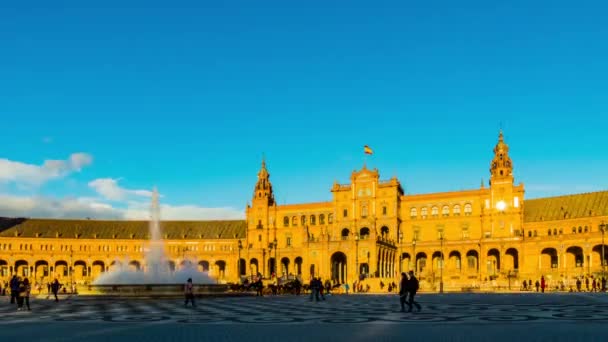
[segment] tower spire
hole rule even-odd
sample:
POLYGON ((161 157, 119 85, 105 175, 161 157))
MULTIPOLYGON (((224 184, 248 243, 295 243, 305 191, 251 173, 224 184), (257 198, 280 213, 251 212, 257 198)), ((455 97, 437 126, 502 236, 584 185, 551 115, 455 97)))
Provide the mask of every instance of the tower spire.
POLYGON ((500 129, 499 134, 498 141, 493 151, 494 155, 493 159, 491 163, 490 171, 491 175, 491 182, 492 182, 498 179, 505 180, 513 180, 513 167, 511 159, 509 156, 509 146, 505 143, 502 129, 500 129))
POLYGON ((270 181, 270 175, 266 167, 265 156, 263 156, 262 160, 261 167, 258 173, 258 179, 254 191, 254 200, 258 200, 262 199, 267 200, 269 205, 272 205, 274 202, 274 197, 272 189, 272 185, 270 181))

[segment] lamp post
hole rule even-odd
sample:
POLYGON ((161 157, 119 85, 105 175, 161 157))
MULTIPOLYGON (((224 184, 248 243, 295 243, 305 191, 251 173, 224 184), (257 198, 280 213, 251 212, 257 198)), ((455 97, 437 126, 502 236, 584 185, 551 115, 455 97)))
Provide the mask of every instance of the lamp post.
MULTIPOLYGON (((263 260, 262 264, 263 268, 262 277, 262 279, 265 274, 265 266, 266 264, 265 259, 266 251, 263 247, 262 251, 263 253, 263 260)), ((259 273, 259 268, 258 271, 259 273)))
POLYGON ((443 293, 443 269, 444 265, 443 246, 443 233, 440 233, 441 254, 441 258, 440 273, 440 286, 439 293, 443 293))
MULTIPOLYGON (((274 246, 273 242, 270 242, 268 246, 269 252, 269 261, 272 256, 272 251, 274 246)), ((272 276, 274 269, 274 265, 270 265, 270 262, 269 265, 269 275, 271 279, 272 277, 272 276)), ((274 264, 276 264, 276 258, 274 261, 274 264)))
POLYGON ((356 252, 355 257, 356 261, 355 270, 355 274, 357 275, 357 279, 359 275, 359 271, 358 252, 358 248, 359 234, 357 233, 355 233, 356 252))
POLYGON ((238 251, 237 270, 237 276, 240 282, 241 278, 240 280, 242 274, 240 265, 242 264, 240 263, 241 257, 241 251, 243 247, 242 244, 242 242, 239 238, 238 243, 238 251))
POLYGON ((398 242, 399 244, 399 274, 403 273, 402 272, 402 264, 403 256, 401 250, 401 245, 403 237, 403 233, 400 231, 398 236, 399 240, 398 242))
POLYGON ((370 272, 371 268, 370 261, 370 253, 368 250, 367 255, 367 262, 368 260, 367 267, 367 277, 369 277, 370 272))
POLYGON ((601 250, 602 256, 601 254, 602 272, 602 278, 606 277, 605 276, 605 260, 604 239, 605 230, 608 228, 606 224, 602 221, 602 222, 599 226, 599 228, 602 234, 602 246, 601 250))
POLYGON ((417 263, 416 248, 416 241, 415 237, 412 241, 413 251, 413 257, 414 263, 413 261, 414 271, 414 275, 417 276, 417 263))
POLYGON ((277 258, 278 244, 276 237, 275 237, 273 241, 275 253, 274 257, 275 261, 275 276, 278 277, 278 262, 277 258))

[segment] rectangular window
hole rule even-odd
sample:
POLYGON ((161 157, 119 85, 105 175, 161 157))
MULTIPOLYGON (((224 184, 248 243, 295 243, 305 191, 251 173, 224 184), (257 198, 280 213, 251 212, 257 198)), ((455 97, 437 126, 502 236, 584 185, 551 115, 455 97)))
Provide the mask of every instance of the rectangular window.
POLYGON ((385 206, 384 205, 382 209, 382 213, 385 217, 387 214, 387 207, 385 206))
POLYGON ((289 247, 291 246, 291 237, 287 237, 286 245, 289 247))
POLYGON ((343 217, 345 217, 345 219, 348 215, 348 211, 349 210, 345 209, 343 211, 343 217))

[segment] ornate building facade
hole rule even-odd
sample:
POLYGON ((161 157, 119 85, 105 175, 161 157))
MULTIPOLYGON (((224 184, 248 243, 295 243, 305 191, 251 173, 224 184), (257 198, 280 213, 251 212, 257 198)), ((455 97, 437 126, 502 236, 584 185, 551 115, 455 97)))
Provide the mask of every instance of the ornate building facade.
MULTIPOLYGON (((162 222, 171 267, 175 269, 186 263, 195 263, 220 281, 234 282, 243 277, 261 274, 268 278, 274 276, 301 276, 305 281, 315 276, 341 283, 364 279, 371 284, 398 281, 400 271, 415 270, 424 289, 437 290, 443 286, 450 290, 482 286, 518 286, 524 280, 538 280, 542 275, 553 285, 573 283, 575 277, 600 275, 608 261, 608 246, 604 245, 604 231, 608 222, 608 191, 525 200, 523 184, 515 184, 509 149, 501 131, 490 165, 490 183, 471 190, 428 194, 405 194, 398 179, 381 180, 378 170, 363 169, 352 172, 349 184, 333 184, 330 202, 278 205, 275 200, 270 175, 263 160, 251 201, 247 207, 245 221, 162 222)), ((0 278, 5 279, 14 272, 44 282, 56 276, 66 282, 86 283, 120 264, 137 269, 142 269, 148 237, 147 221, 48 220, 36 219, 5 219, 0 222, 0 278)))

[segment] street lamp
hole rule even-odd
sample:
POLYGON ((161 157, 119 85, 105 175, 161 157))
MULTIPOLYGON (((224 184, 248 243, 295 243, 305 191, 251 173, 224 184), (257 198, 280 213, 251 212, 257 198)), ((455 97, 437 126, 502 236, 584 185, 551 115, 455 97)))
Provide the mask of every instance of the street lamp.
POLYGON ((367 267, 367 277, 369 277, 371 268, 370 261, 370 253, 368 250, 367 255, 367 262, 368 260, 367 267))
POLYGON ((443 245, 443 232, 441 232, 440 235, 441 252, 441 256, 440 275, 440 287, 439 292, 442 293, 443 293, 443 270, 444 264, 443 245))
POLYGON ((605 260, 604 240, 604 236, 605 232, 608 227, 608 225, 605 224, 603 220, 602 222, 599 226, 599 228, 602 234, 602 246, 601 250, 602 254, 601 258, 602 266, 602 278, 606 277, 605 276, 605 260))
POLYGON ((278 262, 277 258, 278 244, 276 237, 275 237, 273 241, 274 245, 275 255, 274 260, 275 258, 275 276, 278 277, 278 262))
POLYGON ((241 261, 240 263, 241 257, 241 251, 243 247, 242 244, 242 242, 239 238, 238 243, 238 251, 237 270, 237 274, 239 281, 241 280, 240 278, 242 274, 240 264, 241 266, 241 261))
POLYGON ((414 267, 414 275, 417 275, 417 257, 415 252, 416 248, 416 242, 417 242, 415 238, 412 240, 413 252, 413 257, 414 263, 413 261, 414 267))
POLYGON ((402 272, 402 266, 403 256, 401 250, 401 245, 403 237, 403 233, 400 231, 398 236, 399 240, 398 242, 399 244, 399 274, 403 273, 402 272))
POLYGON ((355 274, 357 275, 357 279, 359 275, 359 271, 358 252, 358 248, 359 234, 357 233, 355 233, 356 252, 356 256, 355 254, 356 260, 355 274))
MULTIPOLYGON (((270 242, 268 246, 269 252, 269 261, 272 256, 272 251, 274 246, 273 242, 270 242)), ((270 262, 269 265, 269 270, 270 278, 272 278, 272 276, 274 269, 274 265, 270 265, 270 262)), ((276 264, 276 258, 274 261, 274 264, 276 264)))

